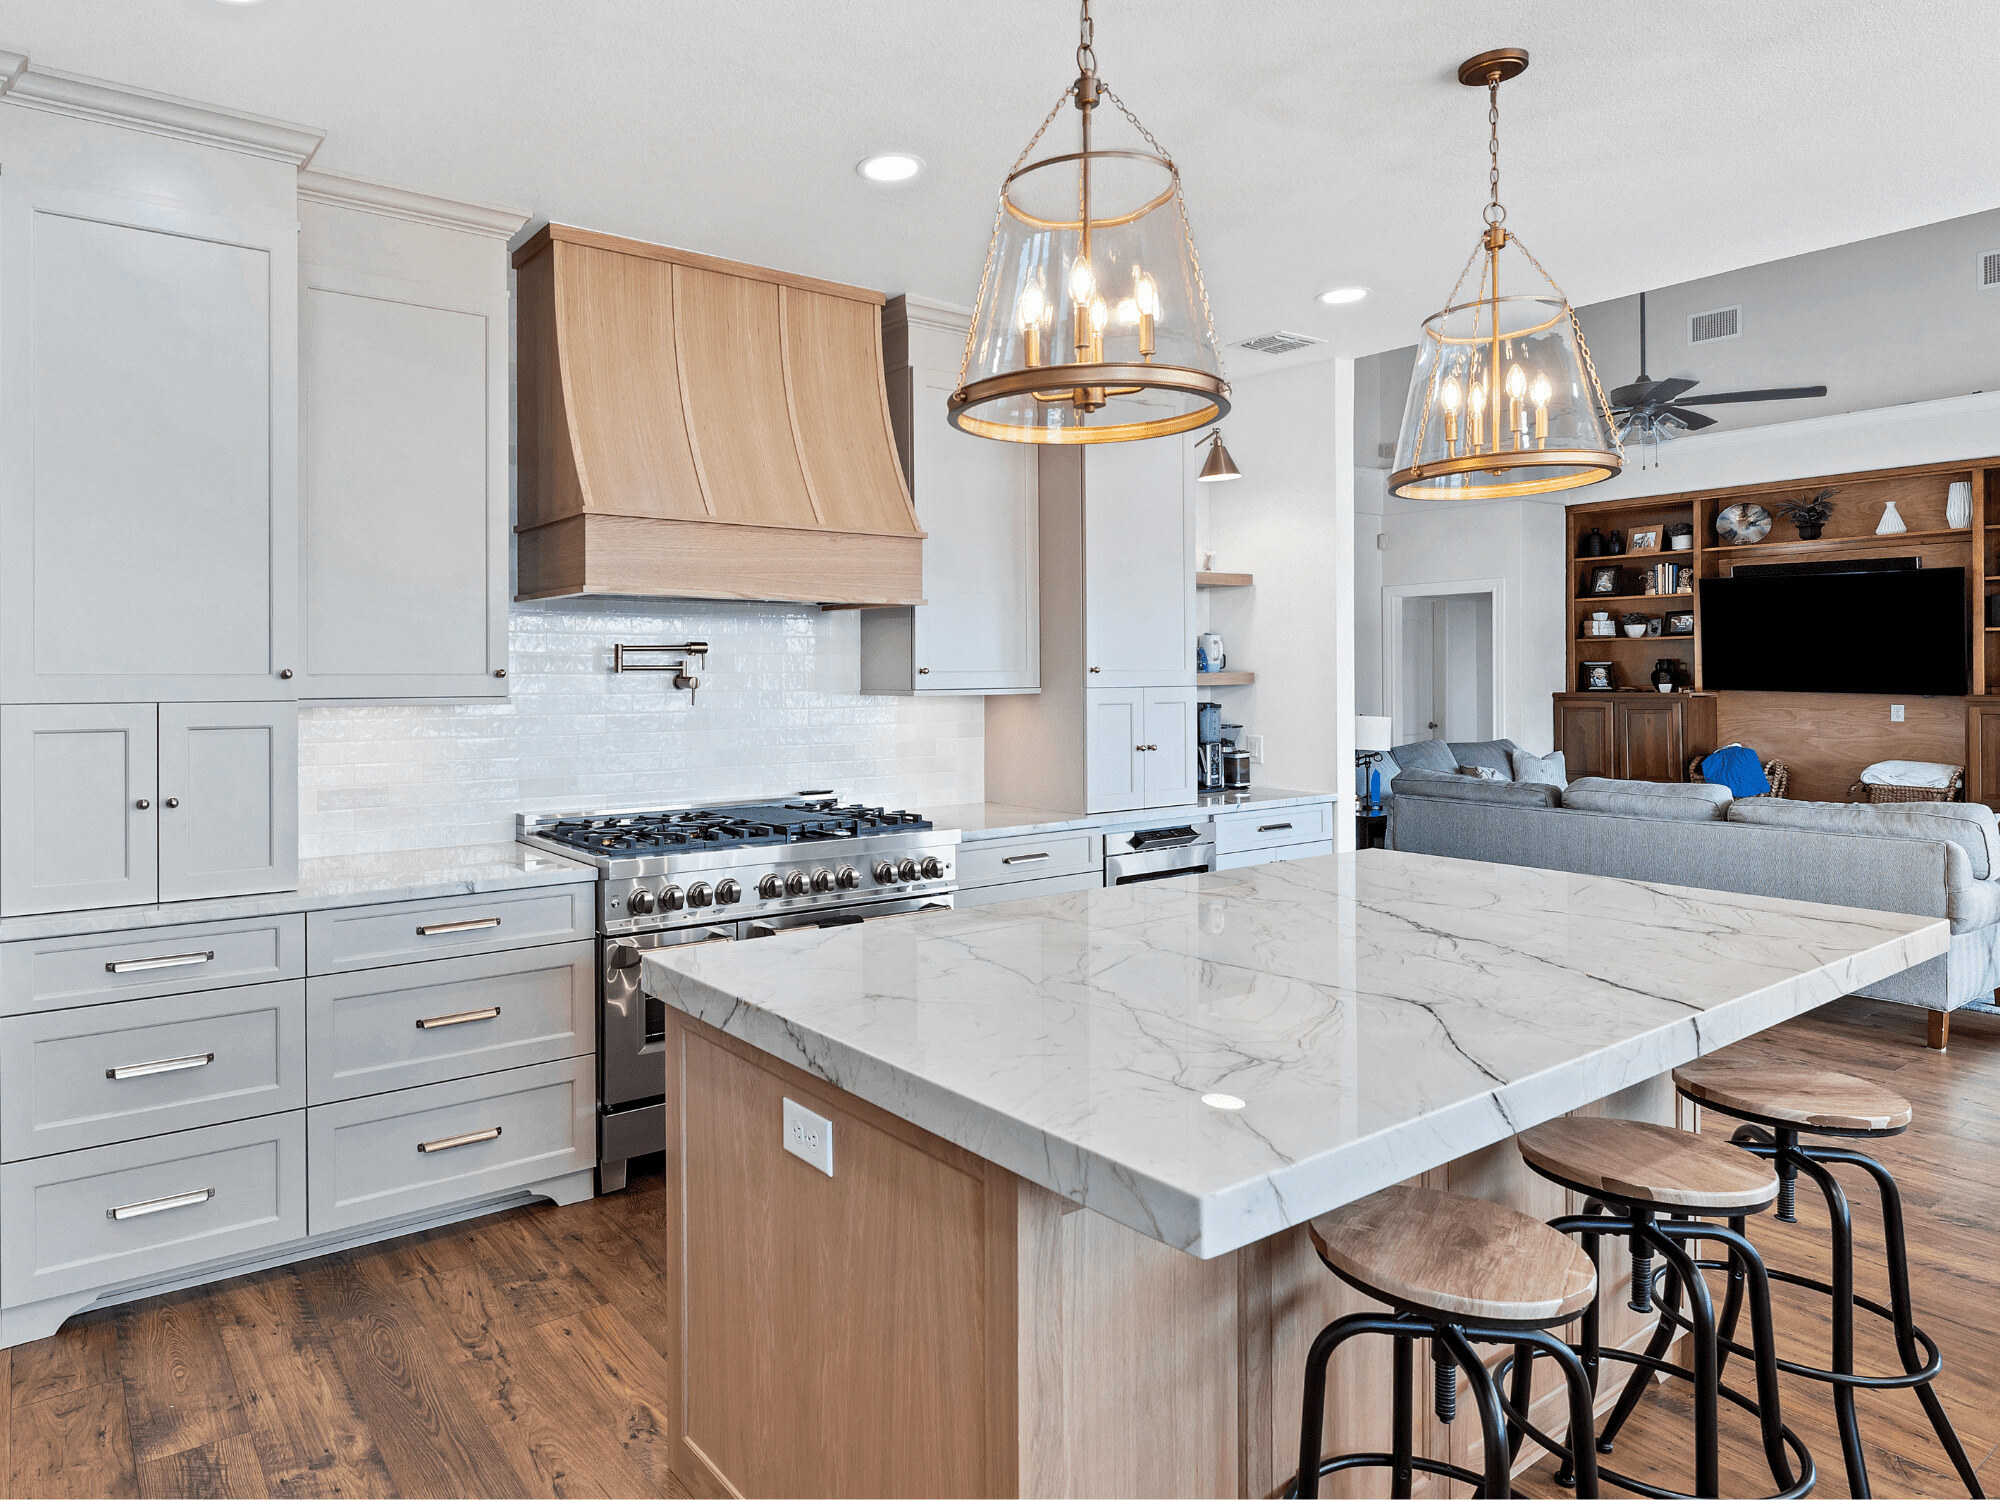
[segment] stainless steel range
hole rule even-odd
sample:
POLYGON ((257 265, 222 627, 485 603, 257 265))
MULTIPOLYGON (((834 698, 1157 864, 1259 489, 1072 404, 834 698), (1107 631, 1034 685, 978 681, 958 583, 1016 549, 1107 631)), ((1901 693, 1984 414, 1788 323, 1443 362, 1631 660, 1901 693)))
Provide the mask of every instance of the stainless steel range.
POLYGON ((518 815, 518 841, 598 865, 600 1190, 622 1189, 629 1157, 665 1149, 665 1006, 640 992, 639 968, 642 952, 678 944, 758 938, 801 927, 843 924, 952 906, 958 832, 938 829, 916 814, 839 803, 829 792, 750 802, 602 812, 518 815))

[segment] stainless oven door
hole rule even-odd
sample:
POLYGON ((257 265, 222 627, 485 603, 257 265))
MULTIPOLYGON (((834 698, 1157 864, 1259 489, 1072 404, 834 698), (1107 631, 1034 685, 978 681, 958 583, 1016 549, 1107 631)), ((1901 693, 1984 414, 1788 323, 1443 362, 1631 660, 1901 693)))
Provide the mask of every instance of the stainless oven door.
POLYGON ((1212 823, 1136 831, 1129 835, 1108 835, 1106 840, 1105 885, 1112 886, 1144 882, 1209 871, 1214 868, 1214 839, 1212 823))
POLYGON ((780 931, 853 925, 864 921, 928 911, 953 909, 953 900, 949 893, 872 903, 866 905, 819 912, 805 911, 748 920, 741 924, 741 935, 746 939, 772 936, 780 931))
POLYGON ((683 944, 733 940, 737 924, 722 923, 664 931, 632 934, 600 939, 602 962, 602 1001, 600 1017, 600 1101, 607 1114, 638 1105, 663 1101, 665 1091, 664 1050, 666 1027, 665 1004, 644 994, 640 984, 642 953, 683 944))

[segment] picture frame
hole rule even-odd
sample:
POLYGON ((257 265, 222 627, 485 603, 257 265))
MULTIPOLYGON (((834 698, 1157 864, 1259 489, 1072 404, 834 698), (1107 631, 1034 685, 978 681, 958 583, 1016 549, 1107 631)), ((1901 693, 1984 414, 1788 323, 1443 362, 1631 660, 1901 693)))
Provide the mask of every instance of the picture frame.
POLYGON ((1647 554, 1661 551, 1661 534, 1658 527, 1643 529, 1635 529, 1630 534, 1627 549, 1628 554, 1647 554))
POLYGON ((1672 611, 1665 615, 1664 635, 1673 636, 1688 636, 1694 634, 1694 615, 1692 611, 1672 611))
POLYGON ((1653 616, 1648 619, 1646 633, 1648 637, 1658 637, 1663 634, 1662 621, 1660 616, 1653 616))
POLYGON ((1606 661, 1586 661, 1581 664, 1581 690, 1607 692, 1616 689, 1613 677, 1613 663, 1606 661))
POLYGON ((1591 595, 1609 596, 1617 594, 1622 570, 1617 565, 1593 567, 1590 571, 1588 591, 1591 595))

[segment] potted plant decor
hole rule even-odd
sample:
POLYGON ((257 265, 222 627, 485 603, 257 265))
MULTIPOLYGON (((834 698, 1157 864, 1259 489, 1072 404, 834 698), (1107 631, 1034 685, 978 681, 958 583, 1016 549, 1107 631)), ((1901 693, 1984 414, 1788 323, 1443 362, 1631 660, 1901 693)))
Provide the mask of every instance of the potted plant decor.
POLYGON ((1823 528, 1834 509, 1831 498, 1835 492, 1833 488, 1823 488, 1809 500, 1796 500, 1779 504, 1778 511, 1795 525, 1800 541, 1820 540, 1823 528))

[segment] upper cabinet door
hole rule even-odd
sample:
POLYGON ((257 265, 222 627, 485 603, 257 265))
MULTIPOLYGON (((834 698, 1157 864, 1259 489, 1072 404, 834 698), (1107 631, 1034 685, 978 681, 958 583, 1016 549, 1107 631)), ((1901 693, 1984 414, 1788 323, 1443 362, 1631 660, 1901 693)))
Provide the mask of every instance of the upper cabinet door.
POLYGON ((141 704, 18 706, 0 708, 0 912, 8 916, 150 902, 158 899, 156 830, 157 737, 155 705, 141 704))
POLYGON ((1145 726, 1144 692, 1116 689, 1086 691, 1086 810, 1093 813, 1134 809, 1145 805, 1144 762, 1151 757, 1141 749, 1145 726))
POLYGON ((1196 796, 1195 775, 1195 712, 1196 690, 1192 688, 1148 689, 1144 695, 1146 752, 1143 766, 1145 806, 1155 807, 1193 802, 1196 796))
POLYGON ((67 191, 11 176, 0 180, 0 616, 0 697, 13 702, 125 702, 144 699, 283 699, 293 696, 296 640, 296 226, 245 222, 146 202, 67 191))
POLYGON ((297 886, 297 708, 290 704, 165 704, 159 706, 159 900, 171 901, 287 890, 297 886))
POLYGON ((1097 445, 1084 449, 1085 653, 1090 687, 1193 685, 1195 651, 1192 500, 1184 477, 1184 441, 1179 436, 1097 445))
POLYGON ((507 325, 504 292, 496 301, 308 263, 300 316, 302 699, 481 699, 507 696, 507 325))
POLYGON ((1037 546, 1036 455, 1033 446, 974 437, 950 426, 945 405, 956 384, 949 372, 919 369, 908 372, 912 386, 910 482, 920 524, 928 534, 924 548, 926 604, 913 608, 914 690, 965 693, 1036 691, 1039 686, 1039 562, 1037 546))

